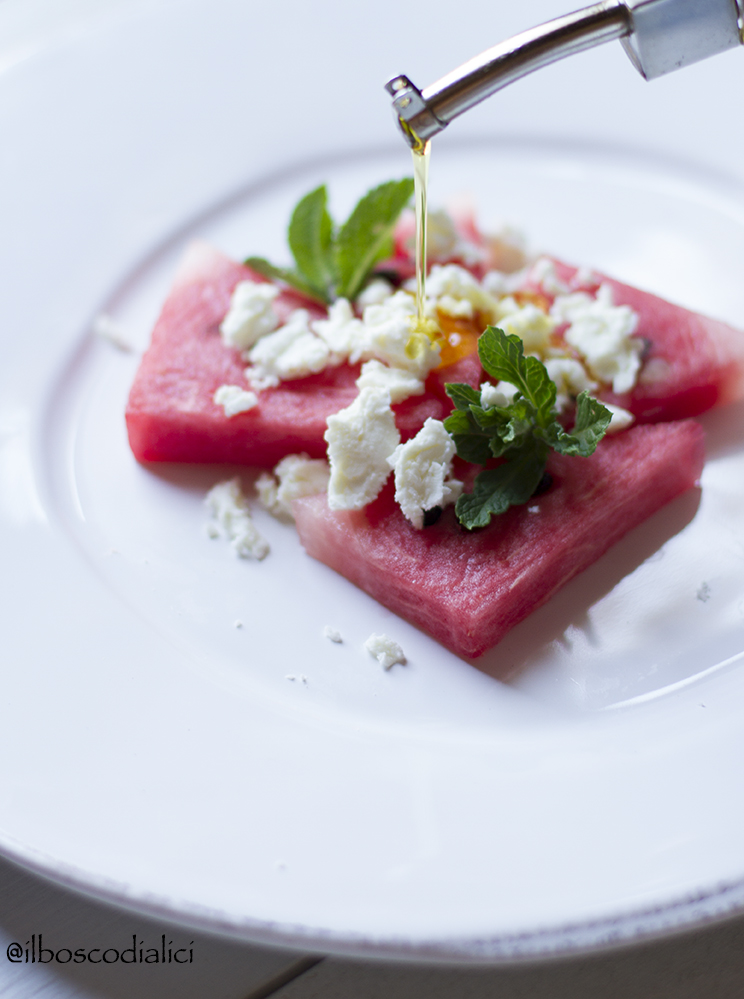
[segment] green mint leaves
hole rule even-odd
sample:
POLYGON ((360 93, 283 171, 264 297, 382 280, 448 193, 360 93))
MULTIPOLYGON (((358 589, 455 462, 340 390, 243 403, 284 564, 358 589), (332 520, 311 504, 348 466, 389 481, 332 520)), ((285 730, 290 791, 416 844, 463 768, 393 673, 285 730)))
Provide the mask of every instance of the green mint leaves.
POLYGON ((245 264, 269 279, 283 281, 308 296, 326 304, 341 297, 352 300, 359 294, 375 264, 389 256, 393 247, 393 229, 401 212, 409 202, 413 192, 413 179, 405 178, 399 181, 390 181, 371 190, 359 201, 346 222, 337 230, 327 209, 327 191, 324 184, 305 195, 295 207, 289 224, 288 241, 296 266, 294 270, 278 268, 262 257, 248 257, 245 264))
POLYGON ((501 464, 478 474, 471 493, 461 496, 456 505, 456 513, 461 524, 469 529, 486 526, 492 517, 506 511, 510 506, 524 504, 530 499, 542 479, 550 449, 569 455, 590 456, 604 435, 611 420, 610 411, 584 391, 578 396, 575 423, 569 434, 558 421, 555 407, 556 388, 542 363, 534 357, 524 357, 522 339, 489 326, 479 339, 478 350, 483 368, 495 379, 507 382, 518 390, 505 407, 483 405, 482 393, 465 384, 447 384, 446 389, 456 408, 443 424, 453 438, 460 457, 471 463, 484 464, 491 458, 505 458, 501 464))

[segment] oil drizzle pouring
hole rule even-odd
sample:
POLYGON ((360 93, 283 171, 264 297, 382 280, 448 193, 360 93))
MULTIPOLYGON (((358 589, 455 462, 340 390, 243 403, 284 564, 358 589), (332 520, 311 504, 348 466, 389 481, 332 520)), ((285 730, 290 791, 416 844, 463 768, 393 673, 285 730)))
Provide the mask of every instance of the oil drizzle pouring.
POLYGON ((442 336, 436 321, 425 317, 425 292, 427 257, 427 230, 428 226, 427 201, 430 146, 430 142, 416 144, 412 149, 416 224, 415 244, 416 278, 416 316, 411 322, 411 337, 406 347, 406 353, 412 357, 416 357, 427 347, 430 342, 442 336))

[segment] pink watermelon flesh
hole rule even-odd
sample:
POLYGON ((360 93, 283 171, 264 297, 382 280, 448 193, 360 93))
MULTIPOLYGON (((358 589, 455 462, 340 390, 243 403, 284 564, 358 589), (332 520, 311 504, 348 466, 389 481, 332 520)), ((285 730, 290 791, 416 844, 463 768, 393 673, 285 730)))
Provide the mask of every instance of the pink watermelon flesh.
MULTIPOLYGON (((354 383, 360 369, 345 364, 262 392, 257 408, 229 419, 213 400, 214 391, 222 384, 246 385, 240 353, 223 345, 218 326, 228 310, 231 292, 240 279, 261 280, 257 275, 204 244, 195 244, 188 252, 154 329, 151 344, 143 359, 130 394, 126 415, 130 444, 137 460, 245 464, 270 467, 288 453, 306 452, 313 457, 324 457, 327 416, 349 405, 358 393, 354 383)), ((607 278, 618 304, 630 304, 640 315, 639 335, 650 341, 647 372, 658 379, 651 383, 644 377, 633 392, 619 397, 607 392, 602 397, 632 411, 640 422, 654 422, 696 415, 717 404, 739 397, 744 386, 744 336, 729 327, 607 278)), ((395 406, 397 424, 404 440, 416 433, 427 417, 442 419, 452 408, 444 389, 445 382, 465 381, 475 387, 484 377, 476 353, 429 375, 426 393, 395 406)), ((276 309, 283 320, 294 308, 307 307, 316 317, 324 313, 320 307, 287 290, 276 300, 276 309)), ((560 276, 567 281, 576 270, 556 261, 560 276)))
MULTIPOLYGON (((355 382, 360 368, 344 364, 260 393, 260 404, 251 411, 229 418, 213 400, 214 391, 224 383, 247 387, 243 373, 245 366, 238 351, 223 345, 218 328, 228 309, 233 288, 240 280, 261 280, 259 276, 204 244, 194 244, 187 253, 153 332, 151 345, 144 357, 133 384, 125 414, 131 449, 139 461, 234 463, 271 467, 287 454, 305 452, 312 457, 325 457, 326 446, 323 436, 328 415, 348 406, 358 394, 355 382)), ((395 408, 398 425, 404 440, 416 433, 428 417, 440 419, 452 408, 442 394, 431 393, 411 398, 395 408)), ((282 320, 295 308, 307 307, 316 318, 325 314, 322 308, 290 292, 283 292, 275 302, 275 309, 282 320)))
MULTIPOLYGON (((599 393, 600 398, 631 411, 639 423, 676 420, 699 415, 715 406, 736 400, 744 394, 744 333, 724 323, 690 311, 656 296, 595 272, 596 279, 612 288, 614 305, 629 305, 639 316, 636 335, 648 343, 638 383, 631 392, 619 395, 609 391, 599 393)), ((577 273, 577 269, 555 259, 557 276, 568 284, 577 273)))
POLYGON ((617 436, 605 438, 591 458, 552 456, 548 467, 555 480, 550 490, 525 506, 512 508, 481 531, 467 532, 459 526, 450 507, 435 525, 420 531, 410 526, 394 502, 392 482, 375 502, 362 511, 330 512, 324 494, 295 501, 294 510, 301 541, 310 555, 333 568, 396 613, 421 628, 458 655, 475 658, 496 644, 510 629, 548 599, 569 580, 589 566, 626 533, 679 494, 695 485, 702 469, 704 452, 702 429, 693 420, 676 423, 639 426, 617 436))

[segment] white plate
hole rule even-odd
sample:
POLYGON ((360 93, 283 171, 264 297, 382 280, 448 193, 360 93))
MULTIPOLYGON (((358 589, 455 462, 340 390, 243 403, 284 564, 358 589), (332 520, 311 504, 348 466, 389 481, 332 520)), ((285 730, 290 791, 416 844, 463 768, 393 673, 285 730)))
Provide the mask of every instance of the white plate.
MULTIPOLYGON (((3 164, 1 262, 7 285, 0 379, 0 483, 4 648, 0 751, 7 767, 0 804, 0 844, 7 855, 68 884, 140 909, 254 939, 336 951, 494 960, 585 948, 693 923, 744 905, 741 709, 744 705, 744 550, 742 409, 708 416, 710 451, 701 497, 684 497, 642 526, 473 668, 304 555, 292 529, 257 515, 273 553, 262 565, 242 562, 203 534, 203 494, 225 469, 140 468, 128 452, 121 411, 138 361, 91 336, 92 318, 105 309, 143 346, 187 238, 200 235, 234 254, 282 255, 285 220, 297 196, 325 178, 339 216, 368 184, 408 171, 407 153, 367 91, 398 66, 379 65, 384 30, 374 22, 368 46, 335 60, 310 60, 306 39, 344 54, 345 33, 367 31, 364 9, 329 38, 332 5, 296 6, 289 38, 279 14, 250 13, 237 0, 193 1, 113 15, 11 67, 0 80, 0 124, 13 155, 3 164), (403 645, 410 665, 384 673, 360 646, 372 631, 387 631, 403 645), (272 29, 282 40, 284 78, 272 80, 277 55, 272 29), (341 647, 321 637, 326 623, 342 630, 341 647), (282 144, 291 125, 305 145, 282 144)), ((571 110, 518 137, 476 124, 434 148, 434 199, 471 189, 486 223, 501 215, 525 225, 536 244, 744 326, 744 186, 726 167, 729 135, 697 157, 681 123, 663 155, 651 140, 661 113, 681 99, 663 80, 656 107, 615 53, 551 72, 551 88, 565 100, 582 73, 608 79, 608 94, 584 94, 581 118, 595 122, 600 104, 616 112, 614 141, 578 128, 571 142, 555 134, 571 110)), ((507 127, 530 119, 538 92, 530 81, 501 105, 507 127)), ((689 72, 711 98, 728 82, 731 62, 689 72)), ((419 66, 421 74, 443 72, 452 60, 440 38, 438 67, 419 66)), ((560 11, 535 2, 531 22, 560 11)), ((462 45, 483 45, 482 37, 459 30, 462 45)), ((710 112, 697 121, 701 134, 713 134, 710 112)), ((383 23, 399 8, 375 5, 383 23)))

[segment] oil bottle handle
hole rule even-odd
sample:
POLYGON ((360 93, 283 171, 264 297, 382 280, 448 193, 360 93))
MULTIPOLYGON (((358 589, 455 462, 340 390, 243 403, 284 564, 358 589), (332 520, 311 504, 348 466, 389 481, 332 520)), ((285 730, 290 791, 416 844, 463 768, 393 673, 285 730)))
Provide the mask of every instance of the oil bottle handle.
POLYGON ((643 77, 649 80, 736 46, 744 41, 744 0, 603 0, 595 4, 523 32, 485 51, 422 91, 402 74, 387 82, 386 88, 393 98, 393 108, 407 142, 414 148, 426 142, 456 117, 509 84, 540 68, 566 57, 619 38, 633 63, 643 77))

